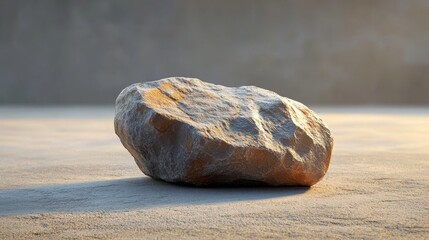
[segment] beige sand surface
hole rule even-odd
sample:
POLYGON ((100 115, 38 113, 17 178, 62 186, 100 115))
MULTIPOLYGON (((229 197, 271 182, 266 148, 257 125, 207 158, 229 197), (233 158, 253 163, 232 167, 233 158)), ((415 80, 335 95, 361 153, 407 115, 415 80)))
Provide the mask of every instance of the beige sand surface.
POLYGON ((289 238, 378 238, 429 239, 429 108, 316 108, 333 132, 335 140, 334 153, 328 173, 321 182, 310 188, 197 188, 178 186, 156 181, 142 175, 128 153, 121 145, 113 131, 112 108, 11 108, 1 107, 0 112, 0 239, 56 238, 123 238, 208 239, 289 238))

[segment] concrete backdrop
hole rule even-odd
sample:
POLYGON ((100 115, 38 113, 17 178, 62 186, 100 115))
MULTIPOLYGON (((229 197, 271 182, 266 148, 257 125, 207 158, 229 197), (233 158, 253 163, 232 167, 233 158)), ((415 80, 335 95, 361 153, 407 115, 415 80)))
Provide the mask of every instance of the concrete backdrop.
POLYGON ((179 1, 155 0, 151 1, 75 0, 50 1, 46 0, 0 0, 0 104, 112 104, 120 91, 126 86, 134 82, 154 80, 170 76, 189 76, 229 86, 252 85, 264 87, 308 104, 410 104, 425 105, 429 103, 429 1, 410 0, 304 1, 279 1, 219 0, 215 1, 201 0, 179 1))

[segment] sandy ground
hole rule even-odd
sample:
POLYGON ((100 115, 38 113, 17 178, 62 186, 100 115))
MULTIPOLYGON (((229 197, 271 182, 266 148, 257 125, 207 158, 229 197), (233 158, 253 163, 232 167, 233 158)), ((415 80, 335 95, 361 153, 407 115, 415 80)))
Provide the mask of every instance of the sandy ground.
POLYGON ((153 180, 142 175, 129 154, 122 146, 113 131, 113 108, 13 108, 1 107, 0 112, 0 239, 77 238, 89 238, 202 239, 234 238, 238 239, 283 238, 328 238, 429 239, 429 108, 316 108, 333 132, 335 140, 334 153, 328 173, 322 181, 310 188, 295 187, 287 188, 196 188, 173 185, 153 180))

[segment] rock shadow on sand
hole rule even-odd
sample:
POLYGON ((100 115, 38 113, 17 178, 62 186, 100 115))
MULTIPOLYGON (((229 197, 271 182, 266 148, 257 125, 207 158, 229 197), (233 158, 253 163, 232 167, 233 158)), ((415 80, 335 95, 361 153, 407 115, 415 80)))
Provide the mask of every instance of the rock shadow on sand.
POLYGON ((120 211, 135 210, 162 207, 169 207, 189 205, 219 204, 224 203, 242 201, 253 201, 266 199, 286 197, 305 193, 310 187, 221 187, 200 188, 180 185, 176 185, 154 180, 148 177, 131 178, 56 185, 39 186, 27 188, 0 190, 0 215, 15 215, 56 212, 79 212, 102 211, 120 211))

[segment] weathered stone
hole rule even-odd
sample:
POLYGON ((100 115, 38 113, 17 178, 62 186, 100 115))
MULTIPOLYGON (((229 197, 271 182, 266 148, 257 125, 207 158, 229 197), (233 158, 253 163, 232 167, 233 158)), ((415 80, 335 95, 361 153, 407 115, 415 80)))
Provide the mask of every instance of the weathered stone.
POLYGON ((176 77, 150 82, 133 84, 122 91, 116 101, 115 130, 125 148, 131 153, 140 169, 147 175, 170 182, 198 185, 259 183, 271 185, 299 185, 310 186, 318 182, 327 173, 334 141, 329 130, 315 113, 302 104, 267 90, 252 86, 233 88, 207 83, 197 79, 176 77))

